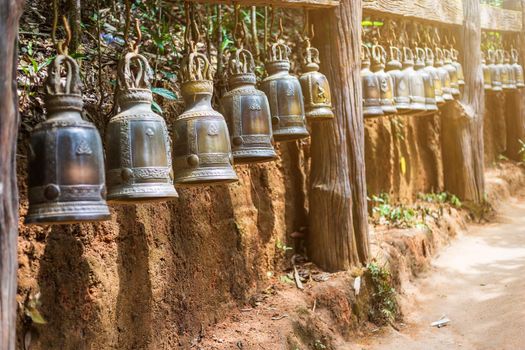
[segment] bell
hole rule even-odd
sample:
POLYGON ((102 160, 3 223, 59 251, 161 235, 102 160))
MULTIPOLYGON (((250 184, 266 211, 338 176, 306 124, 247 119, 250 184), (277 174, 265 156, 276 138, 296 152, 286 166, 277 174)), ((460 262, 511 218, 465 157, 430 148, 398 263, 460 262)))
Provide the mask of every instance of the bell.
POLYGON ((407 47, 402 48, 404 52, 403 71, 406 76, 407 76, 409 89, 410 99, 410 109, 412 110, 412 114, 420 114, 427 110, 426 103, 425 85, 424 83, 423 76, 421 73, 414 70, 414 55, 412 50, 407 47))
POLYGON ((496 51, 497 65, 497 67, 499 71, 501 79, 502 88, 506 90, 511 89, 510 81, 510 77, 508 68, 504 60, 504 53, 502 49, 496 51))
POLYGON ((362 50, 361 54, 362 58, 361 65, 361 75, 363 98, 363 115, 365 118, 383 116, 384 114, 381 104, 381 95, 378 77, 370 70, 370 58, 371 56, 369 48, 362 44, 362 50))
POLYGON ((416 58, 414 67, 417 73, 419 73, 423 80, 424 84, 425 98, 425 102, 427 114, 431 114, 438 110, 437 104, 435 96, 435 92, 434 77, 429 74, 425 69, 425 52, 422 48, 416 47, 416 58))
POLYGON ((502 91, 502 84, 500 70, 498 65, 496 64, 495 59, 495 53, 493 50, 489 50, 488 53, 488 60, 489 64, 488 66, 491 73, 492 91, 497 92, 502 91))
POLYGON ((434 57, 435 57, 434 53, 431 48, 425 47, 425 54, 426 58, 425 63, 426 65, 424 69, 432 78, 434 82, 435 94, 436 104, 439 106, 444 105, 445 101, 443 97, 443 88, 441 79, 438 72, 437 68, 434 67, 434 57))
POLYGON ((392 79, 393 83, 393 94, 394 104, 399 114, 404 114, 410 112, 410 96, 407 77, 403 71, 401 71, 402 67, 401 59, 402 53, 400 49, 391 45, 390 50, 390 59, 386 66, 387 73, 389 74, 392 79))
POLYGON ((512 65, 514 72, 516 80, 516 84, 517 88, 524 88, 525 86, 524 73, 523 67, 519 64, 519 54, 517 50, 516 49, 512 49, 511 51, 511 55, 513 64, 512 65))
POLYGON ((231 144, 234 161, 241 164, 273 161, 277 156, 272 143, 272 137, 270 107, 266 95, 261 91, 256 89, 255 63, 252 54, 247 50, 240 48, 231 53, 228 68, 230 90, 221 98, 221 111, 225 117, 230 131, 231 144))
POLYGON ((81 118, 83 104, 80 87, 79 67, 74 59, 66 55, 58 55, 50 65, 46 88, 45 103, 48 115, 47 120, 37 125, 31 134, 29 156, 29 187, 28 191, 29 203, 28 213, 25 219, 25 224, 64 224, 91 221, 102 221, 111 218, 105 199, 104 159, 101 138, 95 126, 81 118), (66 75, 64 79, 61 75, 62 69, 66 75))
POLYGON ((504 56, 504 63, 507 69, 509 78, 509 85, 508 83, 509 89, 513 90, 517 89, 516 82, 516 78, 514 68, 512 64, 511 63, 511 56, 509 52, 505 50, 504 52, 503 50, 504 56))
POLYGON ((451 84, 450 75, 448 71, 444 66, 444 55, 443 50, 439 48, 435 48, 436 53, 435 60, 434 64, 437 70, 438 74, 440 78, 443 91, 443 98, 446 102, 455 100, 452 94, 452 89, 451 84))
POLYGON ((185 111, 175 119, 173 126, 173 135, 174 159, 173 166, 175 175, 174 182, 181 185, 199 185, 236 182, 238 178, 233 168, 233 157, 230 145, 230 137, 225 119, 221 114, 212 108, 211 103, 213 92, 213 78, 209 62, 206 56, 194 50, 184 57, 181 67, 182 86, 181 91, 185 104, 185 111))
POLYGON ((459 84, 457 67, 452 64, 452 54, 450 50, 444 49, 444 65, 443 67, 449 72, 450 80, 451 93, 455 98, 459 97, 461 93, 459 89, 459 84))
POLYGON ((393 93, 393 82, 392 78, 389 74, 385 72, 385 64, 386 50, 380 45, 375 45, 372 49, 372 60, 373 58, 372 70, 375 74, 379 82, 380 92, 380 102, 382 110, 385 115, 389 115, 397 113, 397 110, 394 104, 393 93))
POLYGON ((288 57, 291 51, 289 47, 282 43, 275 43, 270 47, 268 60, 265 65, 268 75, 262 82, 260 90, 264 91, 269 100, 272 119, 273 138, 277 142, 288 141, 292 141, 305 138, 309 136, 306 125, 303 97, 299 80, 294 76, 290 75, 289 71, 291 67, 288 57))
POLYGON ((303 65, 302 70, 303 72, 299 78, 302 89, 304 99, 305 113, 308 121, 321 121, 335 118, 332 109, 330 87, 327 79, 325 75, 319 72, 319 51, 315 48, 310 46, 308 39, 306 42, 306 47, 303 54, 303 65))
POLYGON ((489 67, 486 63, 486 59, 485 54, 486 53, 482 52, 482 63, 483 79, 484 89, 487 91, 492 91, 492 85, 491 72, 489 67))
POLYGON ((106 134, 106 144, 108 201, 130 203, 168 200, 177 197, 177 193, 173 185, 173 175, 170 140, 165 120, 151 110, 152 94, 150 87, 151 69, 145 57, 137 53, 128 52, 119 63, 117 72, 118 78, 118 91, 116 100, 121 112, 110 119, 106 134), (137 65, 136 71, 132 73, 132 63, 137 65))
POLYGON ((451 49, 452 59, 452 65, 456 68, 458 81, 458 84, 460 88, 464 86, 465 84, 464 75, 462 67, 458 60, 459 56, 459 51, 453 48, 451 49))

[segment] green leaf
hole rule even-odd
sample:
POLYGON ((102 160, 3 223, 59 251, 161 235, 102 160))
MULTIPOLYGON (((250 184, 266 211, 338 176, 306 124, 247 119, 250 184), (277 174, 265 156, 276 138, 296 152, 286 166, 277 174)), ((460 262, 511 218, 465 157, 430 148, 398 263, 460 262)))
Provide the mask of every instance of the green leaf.
POLYGON ((177 98, 177 97, 176 93, 167 89, 155 87, 150 90, 153 92, 153 93, 158 95, 169 100, 176 100, 177 98))
POLYGON ((159 114, 163 114, 163 111, 159 104, 155 101, 152 101, 152 110, 157 113, 159 114))
POLYGON ((27 307, 25 311, 26 315, 31 318, 32 322, 38 324, 46 324, 47 322, 36 308, 31 308, 27 307))

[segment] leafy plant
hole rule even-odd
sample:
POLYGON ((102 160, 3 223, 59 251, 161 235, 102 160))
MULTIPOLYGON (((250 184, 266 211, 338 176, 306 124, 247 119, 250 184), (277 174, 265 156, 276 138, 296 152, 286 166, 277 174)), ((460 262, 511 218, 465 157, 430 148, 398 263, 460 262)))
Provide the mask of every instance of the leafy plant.
POLYGON ((379 266, 376 262, 372 262, 367 265, 367 272, 371 280, 373 289, 372 300, 372 307, 370 313, 371 320, 377 324, 393 323, 395 320, 399 312, 398 304, 396 298, 396 293, 395 289, 392 285, 392 276, 385 266, 379 266))
POLYGON ((424 222, 420 219, 421 215, 418 211, 413 208, 400 204, 391 204, 388 194, 383 193, 378 196, 373 195, 371 199, 373 207, 372 210, 373 215, 372 216, 373 221, 377 224, 383 225, 387 225, 402 228, 409 228, 418 227, 422 225, 424 226, 424 222))
POLYGON ((439 193, 418 193, 418 199, 430 203, 443 204, 447 203, 453 206, 458 208, 462 206, 461 200, 455 195, 451 194, 447 192, 443 192, 439 193))

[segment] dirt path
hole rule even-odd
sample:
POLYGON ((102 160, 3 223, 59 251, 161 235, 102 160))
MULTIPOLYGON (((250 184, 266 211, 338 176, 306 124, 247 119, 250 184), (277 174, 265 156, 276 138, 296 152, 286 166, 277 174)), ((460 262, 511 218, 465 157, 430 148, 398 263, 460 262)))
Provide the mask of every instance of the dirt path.
POLYGON ((428 274, 408 289, 403 298, 406 324, 399 333, 391 329, 373 338, 366 344, 360 345, 363 350, 456 350, 518 350, 525 349, 525 200, 514 200, 501 209, 498 222, 488 225, 471 227, 467 234, 460 237, 437 258, 428 274), (451 321, 449 325, 441 329, 430 327, 430 323, 438 319, 445 314, 451 321))

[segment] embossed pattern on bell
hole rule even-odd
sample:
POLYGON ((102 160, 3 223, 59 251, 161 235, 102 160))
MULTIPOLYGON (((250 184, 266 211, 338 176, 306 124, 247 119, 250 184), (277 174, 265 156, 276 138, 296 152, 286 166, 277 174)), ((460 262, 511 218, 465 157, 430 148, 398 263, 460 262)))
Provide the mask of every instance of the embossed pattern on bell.
POLYGON ((244 49, 238 49, 231 55, 228 66, 230 91, 225 94, 221 100, 221 111, 226 119, 230 134, 233 157, 235 162, 240 164, 273 161, 277 156, 272 143, 271 117, 269 103, 265 94, 255 88, 256 78, 254 71, 255 66, 252 54, 244 49))
POLYGON ((434 78, 429 72, 425 70, 425 62, 426 56, 425 52, 422 48, 416 47, 416 54, 415 69, 418 74, 422 77, 424 85, 425 102, 427 114, 431 114, 438 110, 435 93, 436 93, 434 82, 434 78))
POLYGON ((386 70, 392 79, 393 83, 393 95, 395 106, 397 110, 400 114, 407 113, 410 111, 410 95, 408 87, 408 78, 402 70, 402 65, 401 61, 402 53, 400 49, 391 45, 390 50, 390 59, 386 66, 386 70))
POLYGON ((103 152, 101 138, 94 125, 81 119, 82 103, 80 88, 79 68, 75 60, 68 55, 58 55, 50 65, 48 78, 46 82, 46 95, 45 102, 48 113, 47 120, 36 126, 33 130, 30 141, 28 171, 28 180, 29 208, 25 220, 25 224, 63 224, 90 221, 109 220, 110 214, 105 200, 106 192, 105 185, 103 152), (63 68, 67 72, 64 80, 60 74, 63 68))
POLYGON ((456 98, 458 98, 461 94, 459 87, 460 87, 458 79, 458 72, 456 66, 453 65, 452 58, 452 54, 451 50, 445 49, 444 50, 444 65, 443 67, 448 71, 450 78, 450 86, 452 95, 456 98))
POLYGON ((279 142, 292 141, 305 138, 309 136, 306 126, 306 122, 303 97, 300 83, 298 79, 289 73, 290 67, 290 63, 288 57, 290 50, 287 46, 282 43, 276 43, 271 46, 268 59, 265 65, 268 75, 262 82, 261 89, 265 93, 268 98, 272 119, 272 126, 274 141, 279 142))
POLYGON ((389 74, 385 72, 386 50, 380 45, 374 45, 372 49, 372 59, 373 63, 372 66, 372 70, 378 79, 380 91, 380 102, 382 110, 385 115, 389 115, 397 113, 397 111, 393 97, 393 82, 392 78, 389 74))
POLYGON ((173 125, 173 147, 175 183, 181 185, 201 185, 221 183, 229 183, 239 181, 233 167, 233 155, 231 151, 229 132, 223 115, 212 109, 211 100, 213 92, 213 78, 209 62, 206 56, 197 52, 191 52, 183 59, 181 73, 183 82, 182 87, 182 94, 185 104, 185 111, 177 117, 173 125))
POLYGON ((117 95, 117 104, 121 111, 111 118, 108 125, 106 135, 106 141, 108 200, 114 202, 125 203, 150 202, 168 200, 178 197, 173 184, 173 173, 170 141, 167 126, 163 118, 151 110, 152 96, 150 88, 151 69, 145 57, 136 53, 131 52, 126 54, 119 63, 118 70, 118 77, 119 89, 117 95), (137 67, 135 74, 131 74, 133 63, 137 67))
POLYGON ((439 106, 443 105, 445 102, 443 95, 443 87, 441 79, 438 72, 437 68, 434 67, 434 60, 435 56, 433 50, 427 47, 425 49, 425 66, 423 69, 430 75, 433 80, 434 86, 436 104, 439 106))
POLYGON ((381 95, 379 81, 378 77, 370 70, 371 62, 371 53, 368 47, 363 44, 361 45, 362 50, 361 55, 362 59, 361 64, 361 75, 363 99, 363 116, 366 118, 383 116, 384 114, 381 104, 381 95))
POLYGON ((403 50, 404 57, 403 64, 403 73, 407 76, 410 98, 410 108, 412 114, 419 114, 427 110, 426 102, 425 85, 422 74, 414 69, 414 55, 412 50, 408 47, 404 47, 403 50))
POLYGON ((446 102, 454 100, 452 93, 450 75, 448 71, 444 66, 444 54, 442 48, 435 48, 435 61, 434 65, 440 78, 443 92, 443 98, 446 102))

